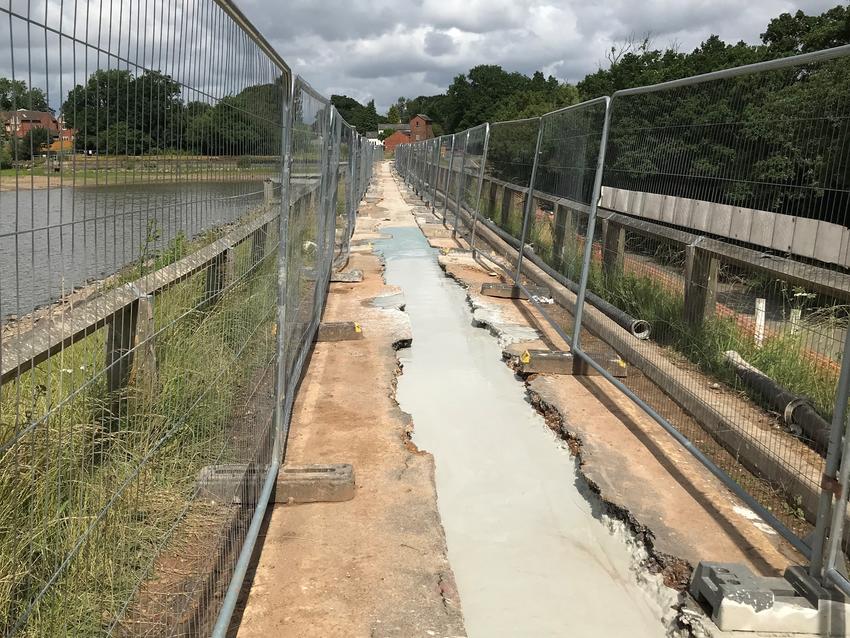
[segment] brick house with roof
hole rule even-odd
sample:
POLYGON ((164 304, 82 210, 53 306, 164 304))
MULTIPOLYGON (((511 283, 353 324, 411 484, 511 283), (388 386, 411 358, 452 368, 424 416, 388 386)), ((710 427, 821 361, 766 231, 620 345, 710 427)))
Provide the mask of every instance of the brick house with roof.
POLYGON ((383 141, 385 151, 394 152, 396 146, 400 144, 432 138, 434 137, 431 118, 423 114, 416 114, 407 125, 379 125, 387 128, 385 129, 394 128, 394 132, 383 141))

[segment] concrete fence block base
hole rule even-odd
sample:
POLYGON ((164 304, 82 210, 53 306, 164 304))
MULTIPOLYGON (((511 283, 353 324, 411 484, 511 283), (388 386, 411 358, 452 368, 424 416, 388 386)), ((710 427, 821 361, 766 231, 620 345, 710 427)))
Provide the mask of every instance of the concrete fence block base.
MULTIPOLYGON (((528 298, 521 288, 512 284, 502 283, 484 283, 481 287, 481 295, 499 298, 516 299, 524 300, 528 298)), ((536 297, 549 297, 550 293, 548 289, 539 286, 527 285, 526 287, 529 292, 536 297)))
POLYGON ((334 342, 363 339, 362 327, 356 322, 348 321, 346 322, 324 322, 319 325, 316 337, 316 342, 334 342))
POLYGON ((290 504, 324 502, 340 502, 354 499, 355 485, 354 473, 352 464, 337 464, 294 466, 284 466, 279 472, 273 496, 274 504, 290 504))
POLYGON ((358 283, 363 281, 363 272, 358 269, 354 269, 348 271, 332 273, 330 280, 331 283, 358 283))

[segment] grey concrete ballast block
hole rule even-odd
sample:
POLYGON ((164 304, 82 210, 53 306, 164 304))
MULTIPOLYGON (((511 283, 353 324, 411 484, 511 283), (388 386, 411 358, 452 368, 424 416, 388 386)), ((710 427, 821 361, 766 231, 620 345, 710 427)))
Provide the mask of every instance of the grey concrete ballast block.
MULTIPOLYGON (((574 357, 571 352, 542 350, 525 350, 519 357, 522 374, 555 374, 585 376, 598 376, 599 372, 579 357, 574 357)), ((626 377, 628 368, 626 362, 612 350, 588 353, 591 357, 613 376, 620 378, 626 377)))
POLYGON ((316 336, 316 342, 333 342, 363 339, 362 327, 357 322, 349 321, 343 322, 326 322, 320 323, 316 336))
POLYGON ((285 466, 279 471, 273 497, 274 504, 289 504, 323 502, 340 502, 354 499, 355 482, 352 464, 338 464, 294 466, 285 466))
MULTIPOLYGON (((500 298, 517 299, 529 299, 521 288, 512 284, 502 283, 484 283, 481 287, 481 294, 487 296, 500 298)), ((548 290, 539 286, 531 285, 526 285, 526 289, 535 297, 549 297, 550 294, 548 290)))
POLYGON ((363 281, 363 272, 358 269, 353 269, 348 271, 332 273, 330 280, 331 283, 358 283, 363 281))

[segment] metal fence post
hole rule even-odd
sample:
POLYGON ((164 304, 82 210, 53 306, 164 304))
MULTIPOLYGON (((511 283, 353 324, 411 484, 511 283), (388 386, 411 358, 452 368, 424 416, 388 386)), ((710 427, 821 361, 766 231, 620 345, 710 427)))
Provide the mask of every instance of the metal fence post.
POLYGON ((277 332, 276 336, 277 356, 275 387, 275 409, 273 417, 274 436, 271 460, 254 513, 212 632, 213 638, 225 638, 247 571, 269 498, 276 481, 277 472, 280 467, 286 426, 285 404, 286 382, 285 324, 287 277, 286 273, 291 164, 292 103, 295 91, 295 81, 290 73, 289 80, 289 95, 284 97, 282 108, 282 123, 283 131, 281 147, 282 156, 281 179, 281 199, 279 219, 278 286, 277 332))
POLYGON ((610 123, 611 100, 605 96, 605 115, 600 142, 600 149, 591 197, 583 259, 578 291, 576 299, 573 337, 571 346, 573 350, 578 350, 580 346, 580 337, 583 309, 587 289, 587 285, 591 263, 597 210, 600 197, 607 142, 610 123))
MULTIPOLYGON (((850 386, 850 375, 844 375, 846 359, 842 364, 842 375, 836 395, 836 404, 832 424, 833 430, 839 433, 834 437, 839 443, 835 448, 841 448, 835 454, 840 457, 833 460, 835 465, 841 467, 836 478, 825 474, 822 480, 823 486, 821 497, 828 499, 828 504, 832 506, 832 496, 836 495, 836 505, 831 508, 831 521, 825 542, 828 549, 823 577, 825 582, 830 582, 840 588, 846 594, 850 594, 850 583, 836 568, 842 548, 843 533, 846 517, 846 505, 850 488, 850 434, 847 430, 848 424, 846 420, 848 393, 850 386), (843 445, 840 444, 843 433, 843 445)), ((850 360, 850 329, 845 339, 845 357, 850 360)), ((819 507, 817 525, 817 529, 821 528, 821 511, 819 507)), ((830 451, 833 437, 831 432, 830 443, 830 451)), ((822 558, 818 557, 820 563, 822 558)))
POLYGON ((444 192, 443 223, 444 226, 447 227, 447 215, 449 200, 449 193, 451 176, 454 156, 455 140, 455 136, 453 133, 449 157, 449 163, 447 168, 444 192))
POLYGON ((515 279, 518 283, 521 279, 522 265, 525 248, 525 243, 529 219, 533 207, 534 191, 534 183, 539 162, 540 148, 543 128, 542 125, 542 118, 537 118, 538 122, 538 131, 530 179, 528 184, 523 223, 519 245, 519 251, 515 279))
POLYGON ((489 143, 490 127, 489 123, 485 123, 485 136, 477 187, 477 192, 475 201, 474 216, 472 222, 472 226, 470 240, 470 248, 474 258, 476 254, 475 245, 475 236, 479 213, 481 198, 484 177, 489 143))
POLYGON ((435 143, 434 157, 435 161, 431 205, 432 211, 436 205, 437 186, 439 181, 441 146, 441 138, 434 138, 435 143))
POLYGON ((455 221, 452 233, 453 239, 457 234, 457 230, 462 202, 463 187, 465 180, 465 173, 464 175, 469 136, 469 130, 466 131, 463 152, 461 158, 461 162, 456 193, 455 221))
MULTIPOLYGON (((812 546, 812 557, 809 568, 809 573, 813 578, 823 579, 823 569, 824 551, 833 504, 834 488, 837 484, 839 467, 850 459, 842 457, 842 437, 844 433, 850 387, 850 327, 846 332, 840 372, 837 388, 826 456, 812 546)), ((841 545, 840 537, 836 544, 841 545)))

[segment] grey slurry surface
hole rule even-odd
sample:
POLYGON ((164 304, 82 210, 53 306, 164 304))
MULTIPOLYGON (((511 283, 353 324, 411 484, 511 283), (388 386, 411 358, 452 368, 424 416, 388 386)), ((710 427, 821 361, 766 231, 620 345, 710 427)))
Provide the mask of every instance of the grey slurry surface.
POLYGON ((665 636, 661 608, 637 583, 630 567, 634 559, 622 536, 611 531, 593 512, 573 459, 526 400, 524 389, 501 359, 499 344, 487 331, 474 327, 463 289, 441 272, 434 253, 418 228, 381 228, 393 238, 375 243, 386 259, 386 283, 402 287, 413 330, 413 347, 399 354, 404 367, 396 393, 401 408, 413 416, 415 445, 434 454, 439 509, 470 638, 529 637, 665 636))

